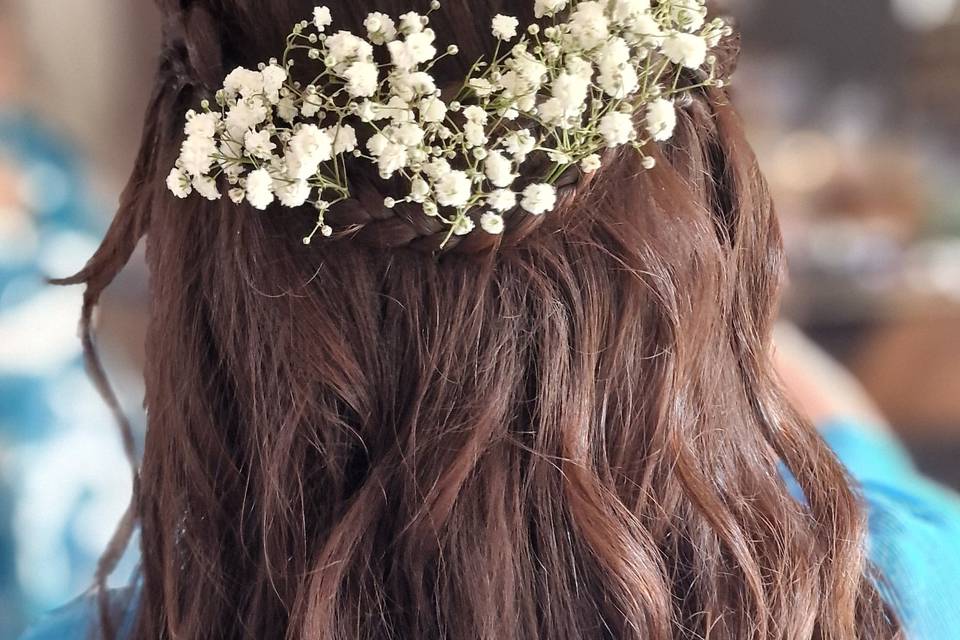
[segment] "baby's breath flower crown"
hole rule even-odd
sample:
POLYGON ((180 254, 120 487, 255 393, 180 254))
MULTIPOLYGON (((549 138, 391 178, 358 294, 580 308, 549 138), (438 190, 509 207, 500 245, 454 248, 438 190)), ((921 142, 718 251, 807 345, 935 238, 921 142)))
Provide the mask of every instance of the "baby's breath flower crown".
POLYGON ((707 22, 704 0, 534 0, 537 22, 521 30, 517 18, 497 14, 490 28, 498 44, 492 59, 474 63, 456 96, 445 102, 430 71, 440 58, 459 54, 454 44, 439 53, 429 17, 441 5, 435 0, 426 16, 411 11, 395 19, 376 11, 367 15, 365 36, 330 29, 333 19, 327 7, 317 7, 311 19, 295 24, 282 56, 254 69, 236 68, 216 95, 216 109, 205 100, 200 111, 188 111, 180 155, 166 182, 172 194, 184 199, 194 191, 213 201, 221 198, 220 184, 227 183, 229 199, 264 209, 276 200, 288 208, 312 203, 319 214, 315 226, 303 242, 334 233, 324 219, 330 207, 351 196, 343 159, 347 153, 375 164, 384 180, 400 174, 409 190, 403 199, 386 198, 387 208, 401 201, 421 205, 424 214, 441 220, 448 238, 475 232, 475 218, 484 233, 503 233, 505 213, 517 207, 539 216, 556 207, 555 180, 576 164, 584 174, 599 170, 602 150, 627 144, 641 154, 643 167, 652 168, 654 159, 643 151, 646 145, 671 139, 677 121, 674 99, 684 92, 706 85, 723 86, 712 50, 731 30, 720 18, 707 22), (525 162, 537 153, 545 157, 543 173, 519 191, 513 189, 525 162), (292 79, 296 55, 318 62, 319 74, 306 83, 292 79), (697 84, 682 85, 683 69, 703 69, 697 84), (361 146, 356 127, 371 131, 361 146), (383 64, 377 62, 377 47, 386 48, 383 64))

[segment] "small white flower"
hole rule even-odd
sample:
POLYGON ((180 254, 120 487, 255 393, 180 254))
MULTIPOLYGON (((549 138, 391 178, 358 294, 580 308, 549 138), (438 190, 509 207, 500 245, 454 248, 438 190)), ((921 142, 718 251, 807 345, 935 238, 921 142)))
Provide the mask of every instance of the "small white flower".
POLYGON ((538 112, 542 121, 549 126, 558 126, 562 124, 565 117, 565 111, 563 103, 559 99, 554 97, 543 102, 538 108, 538 112))
POLYGON ((408 151, 404 145, 393 142, 388 142, 381 151, 378 157, 378 167, 381 177, 388 178, 398 171, 406 167, 409 161, 408 151))
POLYGON ((506 98, 515 98, 514 103, 510 106, 523 111, 532 111, 537 103, 537 91, 541 85, 533 85, 521 76, 519 72, 515 71, 507 71, 500 79, 499 85, 503 90, 503 96, 506 98))
POLYGON ((386 14, 379 12, 370 12, 364 22, 364 25, 367 30, 370 41, 378 45, 382 45, 395 39, 397 34, 396 26, 393 20, 386 14))
POLYGON ((572 117, 579 113, 586 103, 589 87, 589 79, 579 74, 572 74, 566 71, 559 74, 552 84, 552 97, 558 101, 564 117, 572 117))
POLYGON ((325 6, 318 6, 314 8, 313 17, 313 22, 316 28, 321 32, 332 23, 332 16, 330 10, 325 6))
POLYGON ((513 171, 513 166, 510 160, 505 157, 499 150, 494 150, 489 152, 484 161, 484 171, 486 176, 494 186, 501 187, 507 187, 513 183, 517 176, 513 171))
POLYGON ((552 185, 545 183, 537 183, 529 185, 525 188, 522 194, 521 207, 532 214, 539 215, 544 213, 553 209, 556 203, 556 190, 552 185))
POLYGON ((707 54, 707 43, 703 37, 687 33, 673 33, 665 39, 662 45, 662 52, 675 64, 680 64, 686 68, 697 69, 704 64, 707 54))
POLYGON ((405 41, 395 40, 387 44, 393 64, 399 69, 404 71, 412 69, 418 65, 432 60, 437 53, 433 43, 435 36, 431 29, 407 35, 405 41))
POLYGON ((347 31, 342 30, 326 38, 325 42, 330 56, 332 56, 334 64, 344 63, 352 59, 368 60, 372 57, 373 51, 372 46, 366 41, 347 31))
POLYGON ((185 127, 185 133, 190 137, 212 138, 216 135, 217 127, 220 121, 220 114, 215 112, 197 113, 191 110, 187 114, 187 119, 185 127))
POLYGON ((661 26, 651 14, 647 13, 643 13, 634 17, 628 26, 628 30, 633 42, 637 44, 654 45, 658 45, 662 40, 664 33, 661 26))
POLYGON ((415 12, 411 11, 400 16, 400 30, 405 34, 412 34, 421 32, 423 29, 423 16, 415 12))
POLYGON ((517 194, 509 189, 497 189, 489 194, 486 199, 487 205, 493 209, 502 212, 507 211, 515 207, 517 202, 517 194))
POLYGON ((424 164, 423 169, 424 173, 433 181, 437 181, 445 175, 451 172, 451 166, 444 158, 436 158, 424 164))
POLYGON ((471 196, 472 186, 471 181, 465 172, 460 170, 452 170, 438 180, 435 186, 435 190, 438 202, 441 206, 454 207, 462 207, 467 204, 471 196))
POLYGON ((609 36, 609 22, 603 4, 594 0, 588 0, 578 3, 571 16, 569 23, 570 34, 576 41, 579 47, 585 50, 592 49, 604 42, 609 36))
POLYGON ((465 143, 468 148, 481 147, 487 144, 488 139, 483 125, 474 121, 467 121, 463 127, 464 139, 465 143))
POLYGON ((379 157, 390 142, 390 141, 383 133, 379 132, 373 135, 367 140, 366 145, 367 149, 372 156, 379 157))
POLYGON ((407 122, 393 128, 393 140, 407 147, 417 147, 424 141, 425 133, 421 127, 416 122, 407 122))
POLYGON ((317 115, 320 111, 322 104, 319 97, 314 94, 307 93, 304 97, 300 110, 301 114, 306 118, 312 118, 317 115))
POLYGON ((270 132, 266 130, 256 131, 246 131, 244 138, 244 147, 249 155, 261 159, 270 159, 273 151, 277 146, 272 142, 270 132))
POLYGON ((398 96, 392 96, 383 109, 384 113, 393 123, 398 124, 406 122, 410 122, 414 120, 414 114, 408 103, 398 96))
POLYGON ((175 166, 170 172, 166 180, 166 186, 175 197, 182 199, 188 197, 192 191, 192 187, 190 178, 185 172, 175 166))
POLYGON ((250 98, 263 92, 263 76, 259 71, 251 70, 242 67, 238 67, 228 74, 224 81, 224 89, 229 95, 234 96, 238 94, 245 99, 250 98))
POLYGON ((627 64, 630 59, 630 49, 628 43, 621 37, 617 37, 610 40, 603 45, 598 52, 598 60, 601 71, 608 66, 617 66, 627 64))
POLYGON ((526 158, 537 146, 537 140, 528 129, 523 129, 506 135, 501 141, 505 149, 514 156, 514 160, 518 163, 522 163, 526 158))
MULTIPOLYGON (((530 86, 534 89, 540 89, 547 74, 547 67, 541 61, 526 53, 522 53, 515 56, 509 63, 510 67, 517 74, 518 78, 524 81, 529 87, 519 86, 525 90, 513 93, 513 95, 520 95, 525 92, 530 90, 530 86)), ((504 76, 503 82, 507 83, 507 78, 504 76)), ((504 84, 505 88, 508 86, 504 84)))
POLYGON ((225 126, 231 137, 238 140, 242 140, 246 131, 259 125, 265 121, 268 117, 268 113, 266 108, 260 100, 244 100, 239 102, 230 109, 224 121, 225 126))
POLYGON ((268 97, 271 103, 276 104, 280 98, 280 91, 286 81, 288 76, 286 70, 276 64, 270 64, 264 68, 262 72, 263 90, 268 97))
POLYGON ((424 203, 431 193, 431 189, 427 181, 418 176, 411 181, 410 192, 410 197, 413 202, 420 203, 424 203))
POLYGON ((255 209, 264 210, 274 201, 273 184, 273 180, 269 173, 266 169, 262 168, 253 171, 247 176, 246 183, 246 199, 255 209))
POLYGON ((492 20, 492 32, 494 36, 501 40, 510 40, 516 37, 519 22, 517 18, 500 14, 497 14, 492 20))
POLYGON ((567 58, 565 66, 568 73, 579 78, 585 83, 589 84, 594 72, 593 64, 588 60, 582 56, 578 55, 572 55, 567 58))
POLYGON ((286 160, 293 179, 306 179, 316 174, 320 164, 332 158, 332 140, 330 134, 313 124, 307 124, 299 127, 290 140, 287 147, 286 160))
POLYGON ((409 103, 422 96, 436 93, 436 87, 434 79, 430 74, 421 71, 419 72, 403 72, 391 75, 391 86, 398 97, 409 103))
POLYGON ((480 218, 480 227, 486 232, 492 235, 499 235, 503 233, 505 225, 503 217, 497 213, 489 212, 484 212, 480 218))
POLYGON ((417 64, 422 64, 426 62, 430 62, 437 54, 437 49, 432 45, 437 36, 432 29, 424 29, 423 31, 409 35, 406 40, 406 45, 417 64))
POLYGON ((431 61, 436 55, 436 50, 433 44, 435 40, 435 34, 430 28, 410 35, 405 39, 405 44, 411 56, 416 64, 422 64, 431 61))
POLYGON ((311 195, 312 188, 306 180, 274 180, 274 188, 277 198, 283 206, 293 208, 301 206, 305 204, 311 195))
POLYGON ((545 16, 551 16, 560 11, 567 5, 568 0, 535 0, 535 17, 539 19, 545 16))
POLYGON ((278 116, 289 123, 293 122, 299 112, 294 99, 292 96, 287 96, 280 99, 277 105, 276 111, 278 116))
POLYGON ((213 138, 209 138, 197 136, 193 136, 188 138, 182 143, 179 161, 182 169, 191 176, 199 176, 205 174, 210 168, 214 161, 213 155, 217 152, 217 148, 213 138))
POLYGON ((620 112, 610 112, 601 117, 598 127, 598 131, 603 137, 608 147, 613 147, 627 143, 633 138, 635 130, 631 116, 628 114, 620 112))
POLYGON ((242 203, 245 198, 245 189, 238 187, 236 187, 229 190, 228 196, 233 203, 238 205, 242 203))
POLYGON ((613 0, 612 5, 612 17, 615 22, 623 22, 649 11, 651 7, 650 0, 613 0))
POLYGON ((649 134, 657 141, 663 141, 668 140, 672 137, 677 121, 676 110, 674 104, 666 99, 660 98, 647 105, 646 110, 646 124, 649 134))
POLYGON ((354 97, 368 97, 372 96, 376 93, 379 82, 379 74, 377 66, 375 63, 363 60, 359 60, 350 64, 344 72, 344 77, 347 81, 346 85, 346 89, 349 94, 354 97))
POLYGON ((441 122, 445 119, 447 110, 446 104, 437 96, 429 96, 420 101, 419 107, 418 107, 421 119, 426 123, 436 123, 441 122))
POLYGON ((400 40, 394 40, 387 44, 388 50, 390 54, 392 63, 398 70, 407 70, 411 69, 416 65, 411 54, 404 41, 400 40))
POLYGON ((601 166, 601 157, 597 154, 590 154, 581 160, 580 165, 582 171, 586 174, 590 174, 596 172, 601 166))
POLYGON ((605 67, 602 71, 598 79, 598 83, 605 93, 615 99, 621 100, 633 93, 639 88, 639 79, 636 70, 632 65, 625 64, 620 66, 605 67))
POLYGON ((463 236, 468 234, 473 231, 475 227, 475 223, 470 217, 463 215, 456 220, 453 225, 453 233, 458 236, 463 236))
POLYGON ((351 152, 357 147, 357 137, 355 129, 351 126, 346 124, 342 124, 326 129, 327 135, 333 139, 333 154, 338 155, 351 152))
POLYGON ((360 103, 357 114, 361 121, 368 123, 383 120, 389 118, 389 114, 383 105, 377 103, 370 100, 365 100, 360 103))
POLYGON ((487 123, 489 117, 487 111, 481 107, 476 105, 471 105, 463 109, 463 115, 468 122, 472 122, 483 125, 487 123))
POLYGON ((703 25, 705 21, 707 13, 706 7, 696 0, 674 0, 671 9, 671 14, 673 19, 680 27, 686 31, 691 32, 699 30, 703 25))

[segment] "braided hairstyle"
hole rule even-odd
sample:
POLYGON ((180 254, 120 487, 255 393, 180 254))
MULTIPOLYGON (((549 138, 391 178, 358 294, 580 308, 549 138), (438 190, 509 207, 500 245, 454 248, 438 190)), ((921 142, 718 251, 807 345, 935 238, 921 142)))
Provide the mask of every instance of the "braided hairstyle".
MULTIPOLYGON (((403 203, 390 209, 383 205, 384 194, 397 191, 395 184, 386 184, 368 164, 348 161, 352 197, 333 210, 330 220, 341 233, 371 247, 380 248, 408 247, 432 254, 451 252, 473 254, 489 252, 503 245, 512 246, 520 243, 539 228, 547 218, 529 214, 518 207, 506 215, 507 232, 500 237, 474 233, 467 237, 455 236, 447 238, 449 230, 439 220, 424 215, 417 204, 403 203)), ((207 4, 174 2, 168 12, 167 49, 171 72, 186 87, 193 88, 192 95, 211 98, 224 76, 224 32, 229 33, 231 23, 221 18, 213 18, 207 4)), ((462 53, 456 59, 442 63, 436 75, 453 89, 458 88, 467 69, 461 62, 492 54, 490 39, 473 36, 458 44, 462 53)), ((582 176, 576 168, 571 168, 557 180, 559 209, 569 209, 579 191, 589 183, 592 176, 582 176)), ((283 40, 272 30, 266 30, 270 36, 257 34, 264 46, 247 49, 233 64, 245 59, 252 67, 255 60, 251 51, 262 52, 264 59, 275 53, 276 43, 283 40)), ((366 13, 346 6, 339 14, 348 19, 337 23, 359 30, 366 13)), ((531 162, 527 169, 531 177, 542 173, 543 167, 531 162)), ((443 30, 451 25, 451 20, 444 15, 437 27, 443 30)), ((290 12, 289 25, 304 14, 302 10, 290 12)), ((394 2, 394 15, 408 8, 405 3, 394 2)), ((485 14, 481 10, 469 18, 471 23, 479 22, 485 14)), ((516 13, 516 9, 500 2, 500 10, 516 13)), ((525 19, 532 20, 532 2, 525 12, 525 19)), ((272 11, 282 14, 286 11, 281 2, 281 7, 271 7, 272 11)), ((239 7, 238 20, 245 20, 244 7, 239 7)), ((517 183, 520 187, 533 180, 529 177, 517 183)))
MULTIPOLYGON (((544 217, 510 211, 503 236, 471 234, 440 247, 439 228, 413 205, 383 208, 392 187, 358 164, 347 166, 353 197, 329 212, 335 236, 305 247, 300 240, 313 212, 169 197, 163 180, 177 157, 184 113, 218 88, 226 70, 273 57, 289 26, 310 12, 308 0, 161 0, 165 38, 138 158, 107 237, 85 269, 62 284, 86 284, 82 323, 88 368, 116 414, 135 473, 133 502, 98 570, 102 637, 115 637, 104 584, 133 533, 139 527, 142 583, 133 638, 403 639, 570 640, 585 638, 636 639, 898 638, 898 623, 879 598, 864 552, 864 516, 845 475, 813 427, 790 407, 777 385, 769 356, 771 325, 782 275, 780 236, 766 187, 724 90, 699 89, 683 102, 674 139, 656 151, 657 167, 643 171, 635 153, 615 154, 589 179, 574 171, 560 178, 558 208, 544 217), (96 355, 91 323, 97 300, 145 236, 152 280, 145 377, 148 426, 142 463, 96 355), (793 498, 782 470, 794 477, 805 499, 793 498)), ((493 43, 484 26, 501 11, 531 22, 532 5, 504 0, 447 0, 431 20, 440 37, 456 41, 463 55, 441 61, 437 80, 455 82, 493 43)), ((397 14, 411 8, 406 0, 338 1, 329 2, 340 27, 357 31, 368 10, 397 14)), ((730 39, 720 61, 732 71, 738 43, 730 39)))

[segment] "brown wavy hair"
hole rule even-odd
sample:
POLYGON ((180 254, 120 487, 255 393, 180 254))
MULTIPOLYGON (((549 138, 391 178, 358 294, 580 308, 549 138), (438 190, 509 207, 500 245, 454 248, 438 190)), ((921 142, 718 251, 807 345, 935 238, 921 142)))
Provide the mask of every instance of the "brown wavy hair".
MULTIPOLYGON (((152 299, 145 380, 148 428, 131 507, 99 569, 105 638, 115 635, 102 585, 132 533, 139 526, 142 582, 134 638, 429 639, 882 639, 899 637, 898 624, 879 598, 864 553, 864 516, 842 470, 812 426, 792 409, 777 386, 769 355, 771 323, 783 271, 780 236, 767 189, 724 90, 700 89, 683 101, 676 137, 657 151, 657 168, 644 172, 635 153, 612 154, 592 180, 566 176, 558 210, 543 217, 512 211, 504 238, 477 233, 439 249, 437 228, 416 209, 383 209, 385 186, 359 166, 349 168, 356 197, 331 214, 338 236, 306 247, 300 241, 311 213, 171 198, 163 181, 178 152, 183 114, 220 84, 225 69, 274 56, 290 24, 309 13, 308 0, 161 0, 166 39, 136 166, 106 239, 87 267, 67 283, 85 283, 84 336, 90 368, 113 407, 117 407, 95 353, 89 322, 98 298, 146 235, 152 299), (787 478, 794 478, 804 497, 792 497, 787 478)), ((466 61, 490 52, 489 18, 502 10, 531 21, 529 1, 447 0, 434 19, 438 34, 454 34, 466 61)), ((369 9, 397 13, 411 8, 405 0, 330 1, 341 26, 357 29, 369 9)), ((439 73, 452 82, 466 71, 449 59, 439 73)), ((722 61, 730 67, 737 46, 729 40, 722 61)), ((134 441, 118 411, 131 459, 134 441)))

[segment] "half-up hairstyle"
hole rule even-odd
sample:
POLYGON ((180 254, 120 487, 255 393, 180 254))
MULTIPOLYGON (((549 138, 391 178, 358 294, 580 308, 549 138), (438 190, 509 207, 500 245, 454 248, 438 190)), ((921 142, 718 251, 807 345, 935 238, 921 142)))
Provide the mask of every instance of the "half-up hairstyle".
MULTIPOLYGON (((879 600, 864 553, 864 516, 842 470, 813 427, 791 408, 777 387, 769 356, 771 324, 782 275, 781 242, 766 187, 724 89, 698 89, 683 103, 675 137, 657 151, 657 168, 643 171, 634 152, 610 156, 590 181, 574 174, 563 177, 557 211, 541 216, 510 212, 503 237, 476 233, 440 248, 435 226, 415 208, 384 209, 385 185, 360 165, 347 167, 356 198, 330 212, 335 237, 302 245, 312 212, 170 197, 163 180, 177 157, 185 111, 211 95, 227 70, 273 57, 289 26, 310 12, 308 0, 161 0, 166 36, 139 155, 109 234, 86 268, 67 282, 87 285, 82 327, 89 366, 109 402, 117 407, 94 351, 90 320, 98 298, 145 235, 152 288, 145 377, 148 433, 130 510, 99 570, 100 589, 134 530, 139 526, 143 576, 134 639, 450 640, 701 639, 719 640, 897 638, 897 623, 879 600), (794 497, 785 477, 794 479, 804 498, 794 497)), ((465 61, 490 53, 492 38, 484 26, 501 11, 531 23, 532 2, 449 0, 431 19, 438 34, 453 34, 465 61)), ((412 8, 403 0, 328 3, 342 27, 358 31, 367 11, 398 13, 412 8)), ((453 82, 467 71, 446 58, 438 79, 453 82)), ((104 604, 102 636, 115 635, 104 604)), ((724 63, 732 66, 737 46, 729 40, 724 63)), ((129 427, 117 411, 132 459, 129 427)))

